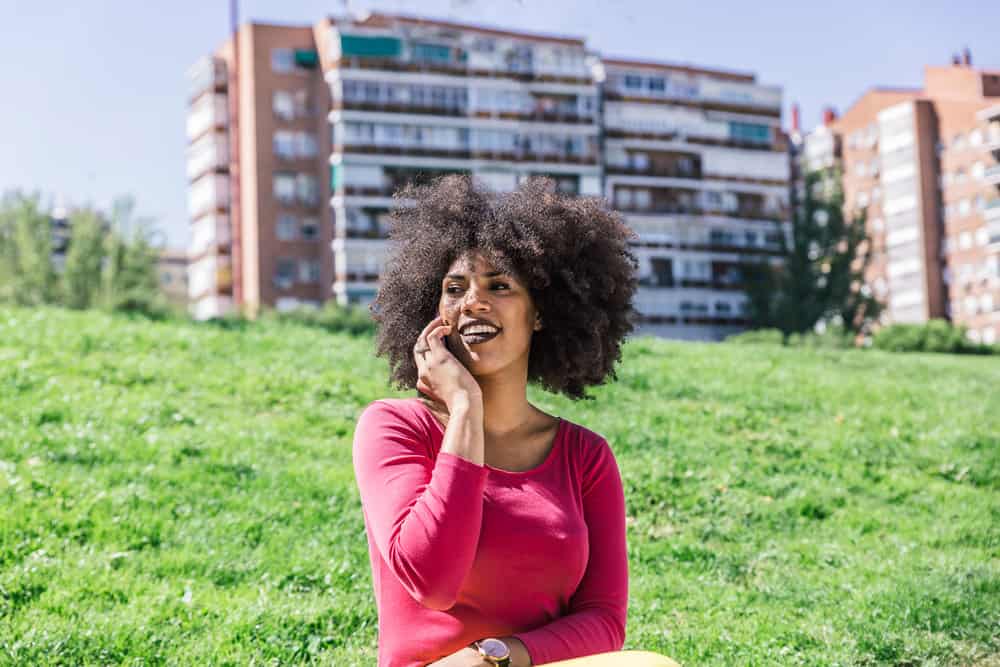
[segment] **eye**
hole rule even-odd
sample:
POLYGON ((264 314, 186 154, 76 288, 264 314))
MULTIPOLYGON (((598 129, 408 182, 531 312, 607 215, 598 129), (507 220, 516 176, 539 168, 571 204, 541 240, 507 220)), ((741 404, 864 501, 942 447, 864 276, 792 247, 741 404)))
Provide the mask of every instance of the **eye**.
POLYGON ((455 294, 461 291, 461 287, 457 285, 454 284, 446 286, 445 291, 448 294, 455 294))
POLYGON ((510 289, 510 285, 508 283, 504 282, 497 282, 492 284, 493 288, 497 289, 502 288, 508 290, 510 289))

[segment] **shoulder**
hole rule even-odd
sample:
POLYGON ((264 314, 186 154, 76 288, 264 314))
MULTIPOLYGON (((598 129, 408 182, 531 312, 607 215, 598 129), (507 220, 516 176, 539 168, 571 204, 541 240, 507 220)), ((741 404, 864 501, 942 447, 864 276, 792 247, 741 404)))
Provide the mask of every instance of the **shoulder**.
POLYGON ((567 445, 571 448, 572 454, 583 462, 587 468, 597 466, 606 465, 609 460, 614 464, 614 455, 607 440, 603 435, 580 424, 562 418, 565 423, 567 445))
POLYGON ((382 442, 388 440, 394 442, 426 443, 429 439, 431 431, 428 421, 433 418, 416 398, 397 399, 393 398, 377 399, 365 407, 358 417, 354 438, 354 449, 358 449, 360 443, 375 440, 382 442))

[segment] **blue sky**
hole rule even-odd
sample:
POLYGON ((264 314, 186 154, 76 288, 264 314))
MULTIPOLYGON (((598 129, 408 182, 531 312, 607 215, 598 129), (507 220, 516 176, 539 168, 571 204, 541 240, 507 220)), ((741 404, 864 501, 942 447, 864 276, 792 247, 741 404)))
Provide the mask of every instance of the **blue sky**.
MULTIPOLYGON (((178 0, 171 2, 0 0, 0 100, 0 190, 18 187, 64 198, 68 203, 105 205, 117 194, 130 193, 136 196, 139 214, 154 217, 176 247, 187 243, 185 156, 186 70, 199 56, 212 50, 228 32, 228 0, 178 0)), ((685 2, 666 0, 419 0, 354 0, 352 6, 586 37, 590 47, 608 54, 704 65, 755 72, 761 82, 783 87, 786 111, 794 100, 801 105, 805 128, 815 126, 826 103, 844 110, 867 88, 877 85, 920 86, 925 64, 947 64, 950 54, 968 45, 976 65, 1000 70, 1000 2, 955 1, 922 3, 845 0, 840 2, 685 2)), ((242 19, 306 24, 343 9, 343 0, 241 0, 242 19)))

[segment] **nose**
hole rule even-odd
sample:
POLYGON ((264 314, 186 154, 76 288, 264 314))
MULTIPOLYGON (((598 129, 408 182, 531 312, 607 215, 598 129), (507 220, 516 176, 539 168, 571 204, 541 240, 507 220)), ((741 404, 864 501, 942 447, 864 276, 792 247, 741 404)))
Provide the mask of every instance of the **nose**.
POLYGON ((474 283, 472 283, 466 293, 463 301, 462 308, 464 312, 484 312, 489 310, 491 306, 486 296, 488 292, 482 289, 474 283))

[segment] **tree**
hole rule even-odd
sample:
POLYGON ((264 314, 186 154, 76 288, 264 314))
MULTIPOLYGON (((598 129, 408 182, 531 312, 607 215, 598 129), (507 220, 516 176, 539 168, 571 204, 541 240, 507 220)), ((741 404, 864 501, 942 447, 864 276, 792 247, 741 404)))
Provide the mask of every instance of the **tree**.
POLYGON ((840 174, 835 170, 807 173, 802 203, 794 209, 790 242, 782 232, 778 260, 746 261, 742 265, 751 322, 754 328, 778 328, 786 343, 792 334, 813 331, 817 323, 840 320, 845 334, 860 334, 878 317, 881 307, 864 284, 864 273, 870 260, 870 247, 863 214, 845 219, 840 174))
POLYGON ((105 261, 104 240, 106 232, 97 213, 90 209, 82 209, 70 215, 71 235, 66 255, 65 266, 61 278, 62 304, 71 308, 84 309, 101 305, 101 280, 102 266, 105 261))
POLYGON ((92 207, 79 208, 70 215, 69 241, 62 270, 57 272, 53 248, 53 225, 51 215, 40 206, 38 195, 27 196, 16 192, 6 195, 0 203, 0 301, 25 305, 56 304, 78 309, 95 308, 143 313, 148 316, 162 316, 171 310, 157 283, 157 249, 152 245, 150 220, 134 218, 134 200, 130 197, 119 198, 114 202, 110 220, 92 207))
POLYGON ((28 306, 50 302, 56 298, 57 288, 57 275, 51 261, 52 245, 50 218, 41 208, 38 194, 28 195, 18 191, 5 194, 0 204, 0 300, 28 306))
POLYGON ((112 212, 112 233, 107 236, 105 243, 106 261, 103 274, 104 298, 103 303, 109 309, 122 311, 141 312, 147 315, 162 315, 168 308, 166 300, 160 291, 157 279, 157 269, 158 253, 150 241, 151 220, 144 218, 134 218, 135 201, 130 197, 121 197, 114 202, 112 212))

